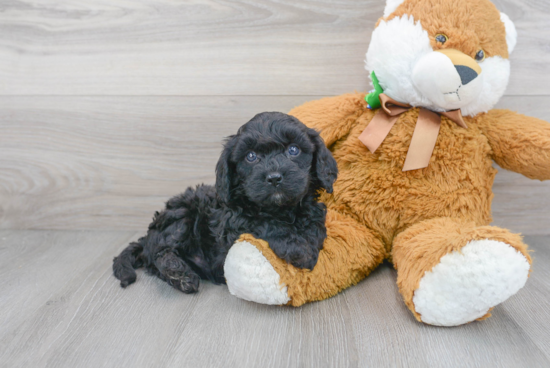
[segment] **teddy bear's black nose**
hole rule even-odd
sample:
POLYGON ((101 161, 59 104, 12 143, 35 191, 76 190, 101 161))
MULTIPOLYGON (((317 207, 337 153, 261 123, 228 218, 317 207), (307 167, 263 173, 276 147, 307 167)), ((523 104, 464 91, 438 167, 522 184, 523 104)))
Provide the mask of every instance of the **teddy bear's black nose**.
POLYGON ((467 84, 473 80, 478 76, 478 73, 470 67, 461 65, 455 65, 455 67, 461 79, 462 85, 466 85, 467 84))

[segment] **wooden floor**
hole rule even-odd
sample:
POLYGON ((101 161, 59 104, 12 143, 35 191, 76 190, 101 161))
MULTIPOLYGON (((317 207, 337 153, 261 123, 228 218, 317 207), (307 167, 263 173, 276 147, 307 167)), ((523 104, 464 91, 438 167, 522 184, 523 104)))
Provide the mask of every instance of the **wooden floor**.
MULTIPOLYGON (((364 59, 373 26, 384 10, 384 0, 202 0, 184 1, 162 0, 0 0, 0 368, 23 367, 460 367, 550 367, 550 183, 532 181, 512 172, 501 171, 495 179, 493 204, 494 224, 522 233, 534 252, 534 268, 525 289, 495 309, 491 319, 455 328, 438 328, 417 323, 403 304, 395 283, 396 273, 387 263, 358 285, 329 300, 297 308, 261 306, 232 297, 224 287, 203 283, 199 295, 182 295, 156 279, 139 272, 138 282, 124 291, 111 274, 111 260, 129 242, 142 234, 152 215, 171 196, 199 182, 212 183, 222 140, 260 111, 286 111, 308 100, 369 88, 364 59)), ((515 23, 520 37, 511 59, 512 70, 508 90, 498 105, 550 121, 550 3, 546 0, 493 0, 515 23)))
POLYGON ((147 274, 139 273, 137 283, 123 290, 111 274, 111 258, 138 234, 132 231, 86 231, 0 230, 0 273, 2 281, 0 299, 0 367, 358 367, 550 367, 550 338, 549 329, 550 261, 549 236, 529 236, 525 240, 535 251, 535 261, 532 274, 525 288, 506 302, 496 307, 491 319, 454 328, 440 328, 417 323, 400 298, 395 282, 395 270, 385 264, 358 285, 328 300, 297 308, 260 305, 238 299, 230 295, 226 287, 203 283, 199 293, 191 296, 183 294, 147 274))

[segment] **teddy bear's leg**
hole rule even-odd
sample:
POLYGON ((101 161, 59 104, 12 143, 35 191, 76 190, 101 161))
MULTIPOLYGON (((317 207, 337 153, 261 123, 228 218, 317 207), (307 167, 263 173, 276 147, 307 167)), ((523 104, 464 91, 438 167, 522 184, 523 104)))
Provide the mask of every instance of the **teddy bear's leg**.
POLYGON ((371 272, 384 259, 386 252, 381 240, 375 233, 353 219, 329 209, 327 213, 327 237, 317 263, 313 270, 298 269, 277 257, 265 241, 256 239, 248 234, 243 235, 228 252, 224 267, 225 277, 230 292, 240 298, 264 304, 287 304, 299 306, 307 302, 325 299, 358 282, 371 272))
POLYGON ((454 326, 489 317, 492 308, 510 297, 523 287, 529 275, 531 260, 526 246, 518 235, 497 227, 487 226, 476 227, 473 223, 466 223, 458 219, 438 218, 421 222, 410 227, 395 238, 392 253, 394 265, 397 270, 397 284, 406 304, 413 313, 417 320, 433 325, 454 326))

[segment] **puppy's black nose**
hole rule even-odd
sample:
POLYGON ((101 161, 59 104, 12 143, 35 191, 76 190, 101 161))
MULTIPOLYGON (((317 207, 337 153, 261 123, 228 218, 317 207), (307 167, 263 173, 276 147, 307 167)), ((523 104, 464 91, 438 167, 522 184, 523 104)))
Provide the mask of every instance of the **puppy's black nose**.
POLYGON ((275 187, 279 185, 283 179, 281 174, 277 172, 275 172, 267 175, 266 179, 269 184, 275 186, 275 187))

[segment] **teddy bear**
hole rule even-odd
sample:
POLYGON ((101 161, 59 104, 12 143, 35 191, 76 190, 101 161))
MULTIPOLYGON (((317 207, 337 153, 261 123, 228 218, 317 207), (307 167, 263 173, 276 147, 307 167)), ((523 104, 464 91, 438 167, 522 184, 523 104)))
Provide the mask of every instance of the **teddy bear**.
POLYGON ((529 278, 532 260, 521 236, 491 225, 492 184, 497 171, 493 166, 493 160, 502 168, 520 173, 532 179, 550 180, 550 123, 507 110, 492 109, 505 91, 510 71, 509 55, 516 44, 517 33, 511 20, 488 0, 387 0, 383 16, 376 25, 366 56, 366 66, 375 88, 371 94, 354 93, 312 101, 293 109, 289 113, 319 132, 338 163, 339 175, 331 194, 322 192, 321 199, 327 206, 327 237, 314 270, 297 269, 278 258, 264 241, 245 233, 230 249, 224 267, 227 285, 232 294, 243 299, 266 304, 298 306, 330 297, 360 281, 385 260, 391 261, 397 272, 397 285, 406 305, 418 321, 437 326, 456 326, 489 317, 492 309, 520 290, 529 278))

